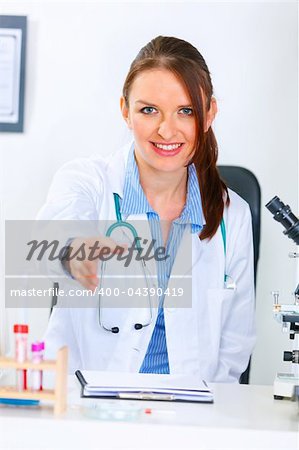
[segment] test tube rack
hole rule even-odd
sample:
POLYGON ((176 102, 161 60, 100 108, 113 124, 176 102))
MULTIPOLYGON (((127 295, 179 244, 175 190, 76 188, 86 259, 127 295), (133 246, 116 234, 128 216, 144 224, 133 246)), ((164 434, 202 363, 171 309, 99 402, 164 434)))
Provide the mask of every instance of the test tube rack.
POLYGON ((56 372, 55 381, 55 387, 53 390, 47 389, 36 391, 29 390, 19 391, 13 386, 0 386, 0 398, 11 399, 18 399, 54 401, 54 414, 57 415, 63 413, 66 409, 67 387, 67 368, 68 350, 66 346, 58 351, 56 360, 44 360, 39 363, 35 363, 28 361, 21 363, 12 358, 0 357, 0 368, 26 369, 48 371, 52 371, 56 372))

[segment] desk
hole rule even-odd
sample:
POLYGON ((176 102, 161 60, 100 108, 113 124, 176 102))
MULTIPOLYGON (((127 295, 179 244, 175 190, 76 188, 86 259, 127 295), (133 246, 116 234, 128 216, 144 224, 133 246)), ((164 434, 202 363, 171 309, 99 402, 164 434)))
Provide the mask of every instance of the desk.
MULTIPOLYGON (((298 450, 299 446, 298 424, 299 420, 298 404, 294 402, 273 400, 271 386, 252 386, 232 384, 219 384, 211 385, 215 396, 215 404, 199 404, 139 401, 132 402, 132 406, 142 409, 136 419, 130 422, 105 421, 88 417, 88 403, 96 400, 79 399, 79 384, 73 377, 69 379, 68 411, 59 418, 54 416, 50 407, 46 406, 36 409, 19 409, 6 406, 0 407, 0 449, 7 449, 87 449, 173 449, 222 450, 261 449, 298 450), (152 408, 153 412, 150 416, 144 413, 144 408, 152 408), (167 411, 159 414, 158 411, 167 411)), ((110 400, 109 402, 127 402, 124 400, 110 400)), ((103 399, 96 402, 108 402, 103 399)))

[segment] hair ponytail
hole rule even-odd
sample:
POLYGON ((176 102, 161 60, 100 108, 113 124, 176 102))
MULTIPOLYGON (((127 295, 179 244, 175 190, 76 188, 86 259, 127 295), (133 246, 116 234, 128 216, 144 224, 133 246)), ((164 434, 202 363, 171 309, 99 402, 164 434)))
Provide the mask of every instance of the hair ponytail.
POLYGON ((218 154, 218 148, 216 139, 213 130, 210 128, 205 134, 205 138, 203 142, 203 148, 201 152, 195 152, 194 156, 191 162, 193 162, 196 168, 201 193, 203 213, 206 221, 206 224, 200 235, 200 239, 211 238, 216 232, 222 219, 224 207, 224 202, 229 206, 229 197, 226 185, 221 179, 216 165, 218 154))

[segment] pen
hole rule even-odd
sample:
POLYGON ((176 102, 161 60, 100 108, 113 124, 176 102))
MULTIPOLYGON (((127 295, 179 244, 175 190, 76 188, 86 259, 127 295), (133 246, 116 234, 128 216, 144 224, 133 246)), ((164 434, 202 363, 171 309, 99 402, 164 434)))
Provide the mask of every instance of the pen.
POLYGON ((174 395, 164 394, 142 393, 130 393, 132 392, 124 393, 120 393, 122 392, 118 393, 118 397, 121 399, 128 399, 147 400, 165 400, 170 401, 175 400, 175 396, 174 395))
POLYGON ((152 413, 155 417, 157 415, 164 416, 172 416, 176 414, 176 412, 172 410, 158 410, 150 408, 146 408, 145 407, 144 412, 146 415, 152 415, 152 413))

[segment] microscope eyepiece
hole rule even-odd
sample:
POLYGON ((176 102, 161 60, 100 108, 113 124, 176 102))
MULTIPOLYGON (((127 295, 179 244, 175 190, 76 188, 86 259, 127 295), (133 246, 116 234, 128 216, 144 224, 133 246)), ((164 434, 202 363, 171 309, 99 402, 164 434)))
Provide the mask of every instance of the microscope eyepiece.
POLYGON ((285 229, 284 233, 298 245, 299 245, 299 219, 293 214, 289 205, 286 205, 276 196, 266 204, 266 208, 273 214, 275 220, 279 222, 283 225, 285 229))

